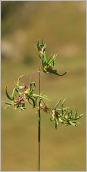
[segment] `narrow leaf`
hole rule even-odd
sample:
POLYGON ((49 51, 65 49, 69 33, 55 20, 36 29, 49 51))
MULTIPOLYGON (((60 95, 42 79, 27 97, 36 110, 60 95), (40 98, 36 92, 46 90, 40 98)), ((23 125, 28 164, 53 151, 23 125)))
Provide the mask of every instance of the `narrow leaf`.
POLYGON ((10 97, 7 91, 7 85, 5 88, 6 95, 8 99, 12 101, 13 100, 11 96, 10 97))

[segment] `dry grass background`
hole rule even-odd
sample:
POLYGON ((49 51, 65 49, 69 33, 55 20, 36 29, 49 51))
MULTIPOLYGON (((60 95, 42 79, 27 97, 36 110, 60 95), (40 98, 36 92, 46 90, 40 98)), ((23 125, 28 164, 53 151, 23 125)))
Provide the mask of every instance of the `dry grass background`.
MULTIPOLYGON (((45 90, 45 94, 56 103, 61 97, 66 99, 65 105, 71 107, 72 109, 74 104, 77 109, 79 114, 83 113, 85 115, 79 120, 81 123, 78 128, 72 126, 68 127, 61 125, 58 126, 58 130, 55 130, 53 123, 50 122, 50 116, 42 112, 41 115, 41 170, 45 171, 73 171, 82 171, 86 170, 86 124, 85 120, 86 112, 86 66, 86 9, 86 2, 32 2, 27 1, 23 2, 18 2, 1 1, 2 18, 1 22, 2 32, 2 88, 2 111, 1 124, 2 122, 1 131, 2 135, 1 146, 2 151, 1 154, 2 159, 0 164, 2 165, 1 169, 5 171, 16 170, 33 170, 31 171, 37 170, 37 115, 36 110, 32 109, 30 105, 27 104, 27 111, 20 113, 16 110, 15 112, 11 107, 4 111, 5 104, 4 103, 7 99, 5 95, 5 85, 8 85, 8 90, 10 94, 12 90, 14 85, 14 80, 16 81, 19 76, 23 74, 27 75, 22 79, 21 83, 28 83, 29 77, 38 69, 38 65, 39 61, 37 52, 33 45, 34 42, 36 44, 38 39, 42 41, 42 37, 46 41, 47 45, 47 52, 48 56, 51 54, 58 53, 58 56, 56 64, 56 68, 62 73, 68 70, 70 72, 63 77, 52 76, 54 75, 49 76, 41 73, 41 91, 45 90)), ((37 74, 32 80, 38 84, 38 79, 37 74)))

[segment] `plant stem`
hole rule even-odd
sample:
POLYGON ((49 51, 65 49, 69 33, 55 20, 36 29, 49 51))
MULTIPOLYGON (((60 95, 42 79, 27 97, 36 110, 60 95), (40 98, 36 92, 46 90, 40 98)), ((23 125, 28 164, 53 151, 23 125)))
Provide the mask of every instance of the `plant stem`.
MULTIPOLYGON (((40 126, 41 128, 40 123, 41 119, 40 112, 40 98, 39 100, 39 104, 38 117, 38 171, 40 171, 40 126)), ((39 68, 39 72, 38 70, 39 76, 39 96, 40 94, 40 66, 39 68)))

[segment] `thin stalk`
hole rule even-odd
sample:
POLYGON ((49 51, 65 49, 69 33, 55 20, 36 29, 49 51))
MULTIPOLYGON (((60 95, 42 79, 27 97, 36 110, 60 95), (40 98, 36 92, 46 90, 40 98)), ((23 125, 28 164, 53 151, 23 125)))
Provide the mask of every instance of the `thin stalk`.
MULTIPOLYGON (((40 124, 41 120, 40 109, 40 98, 39 100, 39 104, 38 117, 38 171, 40 171, 40 129, 41 125, 40 124)), ((40 66, 39 68, 39 72, 38 70, 39 76, 39 96, 40 94, 40 66)))
POLYGON ((36 71, 29 79, 29 84, 30 82, 30 81, 32 78, 38 71, 36 71))

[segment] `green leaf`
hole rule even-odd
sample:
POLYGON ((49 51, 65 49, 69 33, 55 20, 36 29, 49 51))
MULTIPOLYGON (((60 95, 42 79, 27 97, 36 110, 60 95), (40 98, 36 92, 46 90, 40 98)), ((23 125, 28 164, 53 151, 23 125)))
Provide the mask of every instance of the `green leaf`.
POLYGON ((46 53, 44 52, 42 59, 42 64, 46 63, 47 61, 46 53))
POLYGON ((63 98, 61 98, 54 107, 55 108, 59 105, 62 99, 63 98))
POLYGON ((12 100, 14 100, 14 96, 15 88, 14 88, 11 96, 12 100))
POLYGON ((69 72, 67 71, 62 74, 59 74, 58 71, 59 70, 51 70, 50 73, 60 76, 63 76, 69 72))
POLYGON ((69 123, 73 126, 77 126, 76 122, 72 121, 69 121, 69 123))
POLYGON ((57 55, 58 54, 54 55, 51 55, 47 62, 47 65, 53 67, 54 66, 57 55))
POLYGON ((9 105, 4 108, 4 109, 8 108, 10 105, 9 105))
POLYGON ((16 84, 15 82, 16 86, 20 87, 19 86, 19 82, 22 77, 26 75, 24 74, 25 75, 21 75, 18 79, 16 84))
POLYGON ((34 109, 36 105, 36 102, 31 96, 30 98, 29 96, 28 101, 33 107, 34 109), (31 99, 32 103, 30 101, 31 99))
POLYGON ((10 106, 13 104, 9 102, 5 102, 5 104, 8 104, 10 106))
POLYGON ((12 101, 13 99, 14 98, 10 96, 7 91, 7 85, 5 88, 6 95, 8 99, 12 101))

